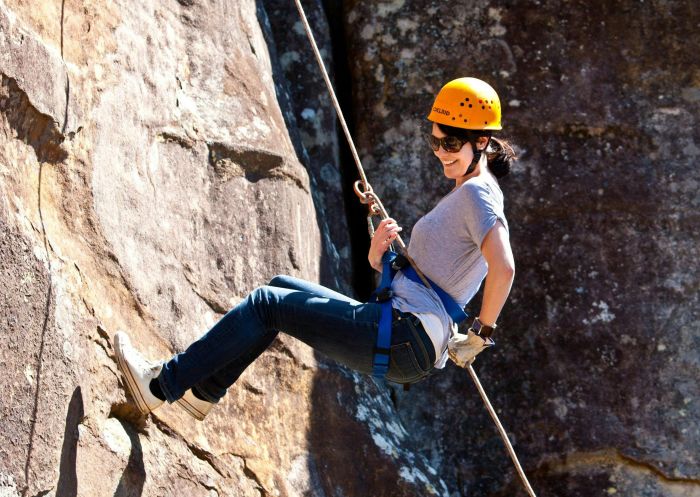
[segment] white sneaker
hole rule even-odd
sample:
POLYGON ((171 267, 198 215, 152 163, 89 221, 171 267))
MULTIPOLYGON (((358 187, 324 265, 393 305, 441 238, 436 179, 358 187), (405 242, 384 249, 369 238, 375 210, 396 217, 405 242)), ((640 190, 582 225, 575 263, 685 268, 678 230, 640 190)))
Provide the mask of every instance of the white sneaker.
POLYGON ((131 395, 135 401, 138 408, 144 415, 150 413, 165 402, 152 394, 149 387, 150 381, 158 376, 162 368, 162 363, 153 363, 146 360, 141 355, 131 344, 128 336, 123 331, 119 331, 114 335, 113 344, 118 364, 124 376, 131 395))
POLYGON ((204 419, 215 404, 198 398, 194 395, 191 389, 190 389, 185 392, 185 394, 175 402, 189 413, 193 417, 200 421, 204 420, 204 419))

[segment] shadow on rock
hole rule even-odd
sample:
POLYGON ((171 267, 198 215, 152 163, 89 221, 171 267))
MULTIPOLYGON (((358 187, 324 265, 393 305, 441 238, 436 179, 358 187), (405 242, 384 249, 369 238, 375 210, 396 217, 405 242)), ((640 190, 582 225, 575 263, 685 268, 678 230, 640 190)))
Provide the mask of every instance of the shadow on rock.
POLYGON ((129 437, 131 444, 131 450, 128 462, 123 474, 115 491, 114 497, 138 497, 142 495, 146 474, 143 458, 143 453, 137 430, 128 423, 118 420, 129 437))
POLYGON ((77 471, 76 467, 77 455, 77 447, 79 436, 78 427, 84 415, 84 407, 81 388, 77 387, 74 391, 68 406, 60 464, 59 475, 59 479, 57 484, 56 497, 72 497, 77 496, 77 471))

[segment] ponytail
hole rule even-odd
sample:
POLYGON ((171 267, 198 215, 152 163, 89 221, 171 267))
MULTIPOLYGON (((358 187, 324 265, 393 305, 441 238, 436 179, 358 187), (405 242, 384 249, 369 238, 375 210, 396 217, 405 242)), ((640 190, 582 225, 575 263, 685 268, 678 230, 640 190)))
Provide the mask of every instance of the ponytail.
POLYGON ((507 175, 510 171, 512 165, 517 159, 515 152, 509 142, 495 137, 491 137, 488 148, 486 152, 489 169, 495 177, 499 179, 507 175))

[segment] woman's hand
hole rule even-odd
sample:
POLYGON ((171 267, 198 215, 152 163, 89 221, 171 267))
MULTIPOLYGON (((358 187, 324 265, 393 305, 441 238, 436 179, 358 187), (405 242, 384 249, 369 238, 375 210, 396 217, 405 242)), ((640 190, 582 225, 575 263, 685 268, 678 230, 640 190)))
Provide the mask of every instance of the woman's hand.
POLYGON ((402 230, 393 218, 388 218, 381 221, 376 230, 371 242, 368 258, 370 265, 379 272, 382 272, 382 257, 391 244, 402 230))

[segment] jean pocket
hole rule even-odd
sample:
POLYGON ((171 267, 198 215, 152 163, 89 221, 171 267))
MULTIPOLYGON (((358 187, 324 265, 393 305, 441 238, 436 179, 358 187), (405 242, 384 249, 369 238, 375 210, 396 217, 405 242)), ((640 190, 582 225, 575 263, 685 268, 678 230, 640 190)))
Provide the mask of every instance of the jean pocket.
POLYGON ((413 321, 408 321, 410 331, 411 331, 414 341, 414 350, 418 355, 416 356, 421 367, 425 371, 431 370, 436 361, 435 352, 434 347, 422 324, 418 318, 414 317, 413 321))
POLYGON ((406 342, 391 346, 390 357, 390 367, 387 375, 387 379, 399 383, 408 383, 417 381, 427 375, 427 371, 422 368, 417 360, 415 352, 410 342, 406 342))

